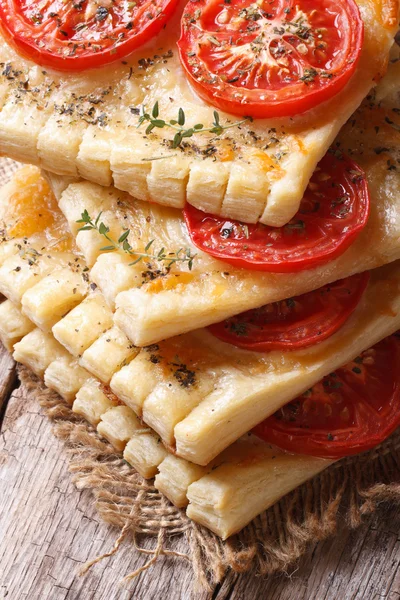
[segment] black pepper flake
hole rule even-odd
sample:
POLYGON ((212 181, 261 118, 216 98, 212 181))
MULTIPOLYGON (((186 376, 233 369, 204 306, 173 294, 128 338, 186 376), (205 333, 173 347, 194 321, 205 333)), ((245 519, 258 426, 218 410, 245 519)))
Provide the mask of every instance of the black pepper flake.
POLYGON ((41 24, 43 20, 43 15, 41 12, 37 11, 31 15, 31 20, 36 24, 41 24))
POLYGON ((231 235, 233 232, 233 225, 229 224, 225 224, 221 230, 220 229, 220 234, 223 239, 228 239, 231 235))
POLYGON ((177 380, 180 385, 185 388, 192 386, 196 383, 196 375, 194 371, 188 369, 185 364, 175 365, 178 367, 174 371, 173 375, 177 380))
POLYGON ((149 361, 154 364, 159 364, 161 361, 161 357, 156 355, 157 354, 151 354, 149 358, 149 361))
POLYGON ((294 299, 293 298, 289 298, 287 299, 286 300, 286 304, 288 308, 294 308, 296 305, 296 303, 294 299))
POLYGON ((153 353, 158 351, 159 349, 159 345, 157 344, 152 344, 143 348, 147 351, 153 353))
POLYGON ((305 83, 306 84, 313 82, 318 75, 318 72, 313 68, 306 69, 308 68, 304 69, 304 74, 298 79, 301 81, 305 83))
POLYGON ((99 22, 103 22, 108 16, 109 12, 107 8, 102 6, 99 6, 96 12, 95 20, 99 22))
POLYGON ((248 332, 247 325, 246 323, 242 322, 233 322, 228 325, 229 324, 226 324, 225 328, 229 328, 230 332, 235 333, 238 337, 242 336, 246 336, 248 332))
POLYGON ((389 150, 389 148, 385 147, 376 147, 375 146, 374 151, 377 155, 383 154, 382 153, 390 151, 389 150))

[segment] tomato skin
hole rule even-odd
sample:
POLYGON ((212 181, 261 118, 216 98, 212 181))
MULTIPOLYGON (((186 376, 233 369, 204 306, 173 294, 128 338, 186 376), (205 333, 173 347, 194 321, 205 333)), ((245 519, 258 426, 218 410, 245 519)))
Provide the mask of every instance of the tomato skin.
POLYGON ((309 110, 335 96, 346 84, 354 74, 361 52, 364 36, 364 27, 357 4, 352 0, 301 0, 297 3, 290 0, 284 2, 270 0, 255 4, 250 0, 230 0, 224 4, 217 0, 189 0, 182 18, 181 38, 178 43, 181 61, 191 84, 199 96, 219 109, 236 115, 257 118, 274 118, 292 116, 309 110), (293 31, 296 11, 317 23, 301 38, 298 31, 293 31), (325 35, 327 39, 323 39, 307 48, 307 43, 325 35), (299 45, 302 53, 307 56, 299 55, 299 45), (321 50, 323 43, 326 48, 321 50))
POLYGON ((353 361, 329 375, 306 392, 292 401, 256 427, 253 431, 257 436, 289 452, 317 456, 322 458, 337 459, 369 450, 385 440, 400 424, 400 339, 394 335, 385 339, 372 348, 363 353, 353 361))
POLYGON ((187 204, 183 212, 186 224, 191 240, 199 249, 216 258, 235 266, 252 270, 282 273, 297 272, 313 268, 331 261, 345 252, 358 236, 366 225, 370 209, 370 198, 365 174, 358 165, 345 156, 339 159, 329 153, 320 162, 303 197, 298 213, 287 225, 281 228, 272 227, 261 224, 246 224, 205 213, 187 204), (316 192, 311 189, 314 185, 318 186, 316 192))
POLYGON ((208 327, 209 331, 219 339, 246 350, 258 352, 266 352, 274 350, 290 351, 297 350, 317 344, 333 335, 347 320, 356 308, 367 286, 370 277, 369 272, 363 272, 297 297, 268 305, 259 309, 254 309, 208 327))
MULTIPOLYGON (((110 28, 100 41, 88 43, 83 32, 77 40, 76 26, 83 23, 81 19, 88 1, 75 2, 77 13, 72 20, 70 14, 61 25, 56 21, 58 13, 62 22, 63 11, 72 12, 63 0, 55 0, 50 6, 59 6, 59 10, 50 12, 54 17, 44 16, 43 21, 36 23, 29 17, 36 4, 27 0, 0 0, 0 29, 7 42, 16 49, 18 53, 37 64, 61 71, 72 72, 101 67, 124 58, 159 33, 174 11, 179 0, 158 0, 157 4, 146 0, 135 2, 142 13, 138 16, 138 24, 129 28, 126 22, 117 22, 121 17, 123 2, 119 0, 113 4, 113 11, 120 11, 115 16, 116 23, 114 29, 110 28), (159 12, 141 24, 143 9, 147 3, 153 11, 156 5, 159 12), (68 37, 58 33, 65 29, 68 37), (122 35, 120 41, 114 40, 122 35), (93 51, 93 47, 99 48, 93 51)), ((91 18, 92 26, 105 27, 99 19, 91 18)))

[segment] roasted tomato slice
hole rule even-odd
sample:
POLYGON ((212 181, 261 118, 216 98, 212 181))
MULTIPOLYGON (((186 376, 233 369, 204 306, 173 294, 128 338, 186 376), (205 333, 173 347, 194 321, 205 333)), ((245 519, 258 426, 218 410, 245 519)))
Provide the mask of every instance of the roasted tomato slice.
POLYGON ((369 272, 360 273, 299 296, 266 305, 258 309, 250 310, 209 327, 210 332, 223 341, 247 350, 262 352, 274 350, 294 350, 314 345, 329 337, 342 326, 356 308, 366 288, 369 278, 369 272))
POLYGON ((337 158, 329 152, 319 164, 306 191, 297 214, 285 227, 277 228, 260 224, 246 224, 205 213, 188 204, 184 208, 185 221, 192 241, 198 248, 215 257, 239 267, 255 270, 275 272, 295 272, 311 268, 330 261, 344 252, 352 243, 367 223, 370 202, 367 183, 364 172, 352 161, 345 157, 337 158))
POLYGON ((356 3, 351 0, 230 0, 190 0, 183 13, 181 38, 178 43, 181 60, 190 81, 199 95, 214 106, 233 114, 264 118, 290 116, 306 111, 329 99, 341 90, 355 71, 363 43, 363 23, 356 3))
POLYGON ((329 458, 340 458, 367 450, 377 445, 390 435, 400 425, 400 339, 392 335, 365 352, 350 363, 327 376, 312 388, 282 408, 255 428, 254 433, 265 440, 291 452, 329 458))
POLYGON ((103 0, 99 2, 92 0, 1 0, 0 5, 0 23, 1 29, 8 41, 21 53, 38 64, 65 71, 78 71, 102 66, 124 57, 156 35, 162 28, 173 12, 178 0, 137 0, 131 3, 124 0, 103 0))

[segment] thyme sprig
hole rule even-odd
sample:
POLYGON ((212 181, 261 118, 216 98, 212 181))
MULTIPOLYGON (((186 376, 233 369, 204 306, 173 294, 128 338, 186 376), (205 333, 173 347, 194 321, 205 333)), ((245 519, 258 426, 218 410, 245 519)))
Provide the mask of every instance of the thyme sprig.
POLYGON ((150 134, 155 128, 170 128, 176 131, 171 145, 175 149, 180 146, 184 138, 190 138, 196 133, 202 133, 209 132, 220 136, 224 131, 242 124, 249 120, 248 116, 242 120, 233 123, 221 124, 220 119, 220 114, 216 111, 213 112, 214 119, 211 127, 205 127, 200 123, 196 124, 189 128, 185 128, 186 116, 183 109, 179 107, 177 119, 166 120, 159 118, 159 103, 156 101, 150 113, 146 112, 145 106, 141 105, 139 113, 138 128, 144 123, 148 123, 146 130, 146 134, 150 134))
POLYGON ((186 263, 190 271, 193 266, 193 261, 196 255, 192 255, 190 248, 181 248, 175 252, 167 252, 164 247, 155 253, 149 252, 155 241, 154 239, 148 242, 144 249, 144 252, 139 252, 133 249, 128 240, 130 229, 125 229, 116 242, 110 235, 110 229, 101 220, 102 211, 93 220, 86 209, 81 214, 81 219, 75 221, 79 224, 83 224, 78 231, 84 231, 95 230, 109 242, 109 244, 99 249, 104 252, 122 251, 136 259, 128 265, 131 266, 136 264, 144 259, 148 259, 167 263, 165 268, 169 269, 175 262, 186 263))

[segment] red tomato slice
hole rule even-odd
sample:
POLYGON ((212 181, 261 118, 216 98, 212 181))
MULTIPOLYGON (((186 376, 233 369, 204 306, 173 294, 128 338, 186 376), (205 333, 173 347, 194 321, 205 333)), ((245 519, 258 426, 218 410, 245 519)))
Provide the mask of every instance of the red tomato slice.
POLYGON ((8 41, 21 53, 38 64, 65 71, 77 71, 102 66, 122 58, 158 34, 173 12, 178 0, 137 0, 133 3, 122 0, 105 0, 98 2, 91 0, 43 0, 1 0, 0 5, 0 27, 8 41))
POLYGON ((364 34, 363 23, 356 3, 351 0, 252 0, 189 0, 183 15, 181 37, 178 43, 181 60, 191 83, 199 95, 214 106, 234 114, 263 118, 289 116, 306 111, 329 99, 341 90, 353 74, 360 56, 364 34))
POLYGON ((364 352, 352 362, 330 374, 312 388, 282 408, 255 428, 254 433, 265 440, 291 452, 329 458, 339 458, 368 450, 386 439, 400 424, 400 340, 395 336, 391 336, 364 352))
POLYGON ((212 334, 223 341, 244 349, 259 352, 265 352, 273 350, 294 350, 310 346, 318 343, 329 337, 342 326, 356 308, 365 290, 369 280, 369 273, 365 272, 344 279, 297 297, 269 304, 257 309, 251 310, 209 327, 212 334))
POLYGON ((255 270, 275 272, 295 272, 311 268, 330 261, 344 252, 356 238, 367 223, 370 201, 365 174, 358 165, 345 156, 339 159, 328 153, 319 164, 306 191, 297 214, 287 225, 281 228, 275 228, 258 223, 249 225, 204 213, 188 204, 184 208, 185 221, 192 241, 198 248, 215 257, 239 267, 255 270))

